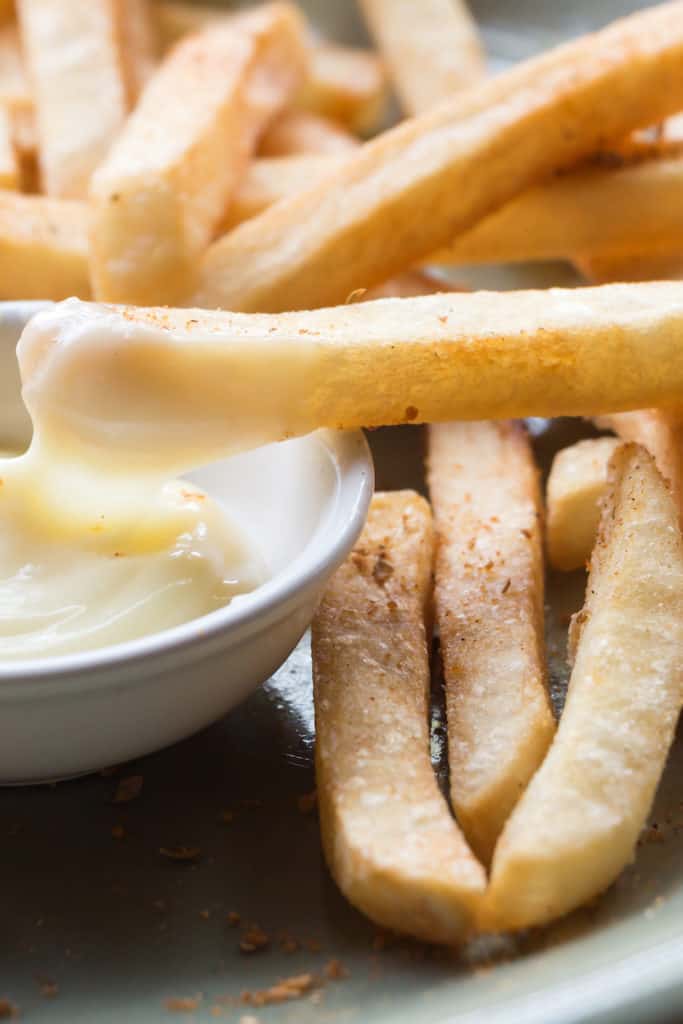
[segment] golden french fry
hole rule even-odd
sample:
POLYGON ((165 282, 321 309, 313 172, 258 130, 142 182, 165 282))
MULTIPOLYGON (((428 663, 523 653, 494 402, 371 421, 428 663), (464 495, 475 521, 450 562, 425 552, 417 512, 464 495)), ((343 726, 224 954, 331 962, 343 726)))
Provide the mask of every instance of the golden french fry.
POLYGON ((295 7, 275 2, 231 23, 214 25, 178 44, 155 73, 114 147, 93 177, 91 188, 91 274, 95 295, 113 302, 159 303, 182 299, 194 279, 197 261, 240 183, 261 131, 273 115, 286 105, 306 68, 302 22, 295 7))
POLYGON ((156 66, 159 47, 157 28, 148 0, 113 0, 117 6, 124 74, 130 106, 134 105, 156 66))
MULTIPOLYGON (((366 134, 376 129, 383 118, 388 98, 387 78, 382 61, 373 52, 319 41, 311 37, 310 42, 311 49, 307 79, 297 99, 297 106, 346 125, 353 132, 366 134)), ((199 4, 171 3, 160 2, 153 5, 163 50, 173 45, 187 33, 195 32, 218 20, 241 16, 222 13, 220 9, 199 4)))
POLYGON ((307 308, 343 301, 354 289, 378 283, 428 255, 537 180, 586 156, 603 140, 622 137, 632 129, 657 120, 683 105, 683 5, 679 0, 620 21, 598 33, 516 67, 366 144, 320 185, 269 210, 212 244, 203 261, 201 282, 193 300, 197 305, 255 311, 307 308))
POLYGON ((386 61, 403 109, 410 115, 420 114, 484 76, 484 54, 475 23, 464 0, 422 0, 418 12, 413 0, 361 0, 360 5, 370 29, 386 61))
POLYGON ((250 164, 234 197, 227 207, 216 233, 219 234, 257 215, 275 203, 310 187, 333 172, 338 162, 334 157, 324 156, 299 155, 293 156, 254 159, 250 164))
POLYGON ((342 126, 328 118, 310 112, 293 110, 285 113, 270 125, 263 135, 259 147, 259 154, 264 157, 280 157, 305 154, 333 156, 347 153, 359 147, 359 140, 342 126))
MULTIPOLYGON (((649 246, 645 243, 633 248, 623 248, 607 251, 594 251, 575 260, 576 266, 588 281, 599 284, 617 282, 634 282, 654 280, 679 280, 683 278, 683 247, 679 238, 656 246, 649 246)), ((656 210, 660 208, 655 205, 650 210, 656 210)), ((674 207, 673 217, 675 220, 676 212, 674 207)), ((662 196, 662 200, 666 203, 666 197, 662 196)))
POLYGON ((152 13, 159 39, 161 51, 165 52, 187 35, 202 30, 212 23, 230 16, 219 8, 207 5, 181 2, 159 0, 151 5, 152 13))
POLYGON ((598 531, 601 503, 607 488, 609 459, 621 442, 615 437, 602 437, 580 441, 561 450, 555 455, 547 482, 546 501, 547 515, 546 532, 548 556, 551 565, 558 570, 569 571, 584 567, 590 557, 598 531))
POLYGON ((0 189, 17 189, 19 185, 19 166, 13 143, 11 117, 6 109, 0 104, 0 189))
POLYGON ((656 409, 646 409, 595 417, 597 427, 611 430, 622 440, 639 444, 646 448, 655 460, 658 469, 670 488, 675 501, 679 507, 683 509, 683 418, 675 411, 668 412, 656 409))
POLYGON ((8 106, 10 110, 16 105, 24 105, 32 107, 32 96, 26 76, 17 26, 13 23, 0 25, 0 102, 8 106))
POLYGON ((629 444, 613 455, 611 491, 592 558, 585 607, 573 623, 575 658, 565 707, 553 745, 510 818, 496 847, 483 919, 485 926, 508 930, 543 924, 585 903, 607 888, 632 858, 666 760, 681 705, 681 651, 683 643, 683 549, 676 506, 647 451, 629 444))
POLYGON ((454 293, 353 304, 331 309, 268 316, 181 309, 110 308, 67 303, 27 327, 22 344, 26 370, 24 396, 30 398, 32 373, 49 375, 49 389, 66 435, 78 440, 87 423, 89 447, 104 449, 108 462, 120 456, 133 464, 151 451, 159 462, 168 457, 174 468, 205 463, 224 453, 307 433, 321 426, 342 429, 408 423, 523 416, 589 415, 643 407, 677 407, 683 394, 683 284, 653 283, 549 291, 454 293), (87 360, 94 380, 108 382, 105 403, 98 388, 83 388, 79 346, 88 345, 87 360), (66 345, 78 324, 79 345, 66 345))
POLYGON ((91 0, 86 4, 76 0, 18 0, 17 6, 20 21, 22 42, 33 87, 36 106, 42 180, 45 191, 53 196, 82 197, 86 195, 91 174, 105 155, 125 119, 128 108, 116 7, 107 0, 91 0))
MULTIPOLYGON (((4 226, 11 239, 15 237, 19 215, 23 221, 19 235, 23 247, 32 237, 41 241, 31 249, 31 262, 24 269, 27 275, 18 298, 40 298, 58 300, 73 294, 86 299, 90 294, 89 285, 84 291, 83 282, 89 281, 87 229, 87 205, 77 200, 50 199, 48 206, 40 196, 30 196, 37 202, 20 203, 4 226), (36 281, 48 286, 52 280, 55 286, 42 293, 36 291, 36 281), (61 258, 65 266, 64 274, 55 276, 55 265, 61 258), (70 281, 74 282, 72 287, 62 284, 70 281)), ((330 158, 302 156, 270 159, 265 158, 252 161, 235 198, 229 205, 223 223, 237 223, 257 213, 279 199, 300 189, 315 176, 322 178, 329 170, 330 158)), ((418 271, 406 275, 411 280, 431 281, 431 285, 409 294, 430 294, 437 290, 429 276, 418 271)), ((403 294, 387 284, 373 291, 372 298, 403 294)), ((22 183, 28 166, 22 164, 22 183)), ((11 244, 4 250, 11 259, 11 244)), ((8 214, 0 212, 0 221, 8 214)), ((3 298, 11 298, 11 294, 4 293, 3 298)), ((5 273, 4 261, 0 268, 5 273)), ((3 206, 8 201, 3 197, 3 206)))
POLYGON ((366 135, 376 130, 384 118, 388 100, 388 86, 386 73, 382 61, 371 51, 346 47, 320 41, 311 46, 309 74, 297 100, 298 106, 344 124, 354 133, 366 135))
MULTIPOLYGON (((683 231, 683 154, 665 159, 654 159, 618 168, 591 166, 578 169, 525 192, 430 257, 431 262, 463 264, 559 259, 625 247, 648 250, 653 245, 675 243, 682 252, 679 240, 683 231)), ((579 261, 583 269, 586 259, 579 261)))
POLYGON ((0 191, 0 298, 6 300, 52 299, 59 300, 74 295, 86 299, 90 294, 87 260, 87 207, 79 201, 57 200, 42 196, 0 191))
POLYGON ((476 855, 488 865, 499 833, 545 754, 554 734, 554 720, 546 688, 543 648, 543 566, 539 480, 528 439, 522 427, 508 421, 438 424, 429 430, 428 481, 437 532, 435 610, 440 633, 445 682, 451 801, 458 821, 476 855))
POLYGON ((328 586, 312 626, 312 643, 316 724, 316 775, 322 841, 330 871, 347 899, 378 924, 431 942, 456 943, 466 935, 485 887, 485 873, 468 848, 439 790, 431 764, 427 714, 430 688, 428 645, 425 624, 430 596, 433 547, 431 515, 426 501, 412 491, 377 494, 373 500, 366 527, 354 550, 328 586))

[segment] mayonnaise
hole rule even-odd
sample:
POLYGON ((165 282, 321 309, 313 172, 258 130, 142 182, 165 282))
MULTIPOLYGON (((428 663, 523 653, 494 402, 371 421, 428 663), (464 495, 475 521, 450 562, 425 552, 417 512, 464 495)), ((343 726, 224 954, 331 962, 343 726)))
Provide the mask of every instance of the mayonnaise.
MULTIPOLYGON (((155 458, 154 444, 150 444, 139 464, 128 469, 123 461, 109 460, 101 449, 95 459, 87 458, 58 427, 58 420, 44 415, 35 380, 31 378, 29 408, 34 420, 34 437, 28 452, 18 457, 0 457, 0 663, 72 653, 130 640, 189 621, 225 605, 236 595, 253 589, 265 580, 265 568, 258 554, 229 518, 228 512, 194 484, 169 479, 169 461, 155 458)), ((89 378, 86 351, 80 364, 81 388, 106 387, 106 382, 89 378)))

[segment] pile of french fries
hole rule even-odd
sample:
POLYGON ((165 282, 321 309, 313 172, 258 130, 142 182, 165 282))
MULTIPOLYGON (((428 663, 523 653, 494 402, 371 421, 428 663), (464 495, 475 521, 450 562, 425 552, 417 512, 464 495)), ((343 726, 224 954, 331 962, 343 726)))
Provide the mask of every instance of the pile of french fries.
MULTIPOLYGON (((490 78, 475 23, 461 0, 403 0, 359 0, 379 52, 352 50, 321 39, 296 6, 282 0, 234 12, 161 0, 17 0, 0 8, 0 298, 89 299, 138 307, 103 314, 126 319, 128 344, 100 356, 113 399, 146 369, 138 394, 157 411, 160 444, 165 411, 184 401, 189 420, 212 424, 218 453, 238 421, 256 444, 326 426, 340 429, 427 422, 429 502, 412 492, 376 494, 363 535, 323 597, 312 632, 321 832, 329 868, 349 900, 381 925, 430 941, 457 944, 475 928, 498 931, 545 924, 603 892, 632 858, 666 759, 683 698, 683 462, 683 283, 683 124, 683 2, 664 3, 490 78), (565 291, 440 294, 431 266, 569 259, 594 283, 670 278, 565 291), (556 725, 547 692, 543 638, 544 550, 557 570, 590 566, 586 603, 571 627, 572 673, 564 712, 556 725), (558 452, 543 499, 529 437, 513 416, 589 416, 603 435, 558 452), (444 670, 452 812, 441 794, 430 763, 428 721, 432 632, 437 625, 444 670), (390 82, 407 119, 382 132, 390 82), (134 326, 157 333, 155 360, 142 363, 134 326)), ((98 413, 75 375, 60 405, 97 434, 98 413)), ((113 436, 103 420, 102 452, 113 436)))

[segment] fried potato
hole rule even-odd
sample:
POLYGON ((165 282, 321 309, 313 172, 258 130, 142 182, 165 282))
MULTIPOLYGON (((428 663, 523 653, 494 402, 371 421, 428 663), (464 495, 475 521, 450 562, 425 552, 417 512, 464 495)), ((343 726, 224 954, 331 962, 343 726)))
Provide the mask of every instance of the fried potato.
POLYGON ((364 136, 378 129, 384 118, 388 100, 388 84, 384 65, 377 55, 367 50, 355 49, 319 41, 311 47, 309 73, 297 99, 298 106, 346 125, 350 131, 364 136))
POLYGON ((156 26, 148 0, 113 0, 117 7, 121 49, 125 81, 130 105, 134 105, 156 66, 159 46, 156 26))
POLYGON ((427 502, 412 491, 377 494, 372 503, 366 528, 349 558, 329 583, 312 626, 312 645, 316 725, 316 774, 322 843, 332 876, 351 903, 380 925, 432 942, 457 943, 466 935, 485 886, 485 873, 467 846, 440 793, 431 764, 428 718, 430 684, 426 620, 430 598, 433 545, 431 515, 427 502))
MULTIPOLYGON (((618 168, 599 166, 580 168, 525 192, 430 257, 436 263, 470 264, 570 258, 583 254, 627 247, 637 249, 675 243, 681 252, 679 240, 683 231, 683 154, 665 159, 654 159, 618 168)), ((585 273, 586 259, 578 261, 585 273)), ((597 280, 601 284, 604 275, 599 273, 597 280)))
POLYGON ((90 293, 87 260, 87 210, 85 204, 77 201, 59 200, 37 195, 25 195, 15 192, 0 191, 0 298, 4 300, 61 299, 74 295, 86 299, 90 293))
POLYGON ((658 469, 670 488, 675 501, 683 509, 683 419, 677 411, 667 411, 655 409, 646 409, 595 417, 597 427, 611 430, 623 440, 639 444, 646 448, 655 460, 658 469))
POLYGON ((221 220, 217 233, 227 230, 259 214, 273 204, 309 188, 333 172, 336 165, 335 157, 306 155, 254 159, 249 165, 244 178, 221 220))
POLYGON ((411 116, 428 110, 444 99, 484 76, 484 57, 476 26, 464 0, 423 0, 417 10, 413 0, 361 0, 360 7, 390 71, 392 80, 404 110, 411 116))
POLYGON ((155 73, 114 147, 93 177, 91 189, 91 274, 95 295, 108 301, 145 303, 178 301, 191 289, 197 262, 245 173, 248 160, 267 121, 287 104, 305 71, 305 52, 302 23, 294 6, 276 2, 225 25, 217 24, 178 44, 155 73))
POLYGON ((554 734, 554 720, 546 688, 543 643, 543 567, 539 481, 528 439, 522 428, 511 422, 444 423, 429 428, 428 482, 437 533, 435 604, 444 670, 450 773, 451 800, 457 819, 476 855, 488 865, 497 839, 509 815, 544 756, 554 734))
POLYGON ((566 704, 554 743, 506 825, 495 852, 483 919, 487 927, 514 929, 543 924, 566 913, 604 891, 631 860, 663 770, 681 705, 681 651, 683 647, 683 549, 676 505, 647 451, 629 444, 616 452, 611 461, 611 489, 593 556, 584 609, 573 621, 575 657, 566 704))
MULTIPOLYGON (((347 126, 350 131, 366 134, 376 129, 383 118, 388 98, 387 78, 383 63, 373 52, 320 41, 311 36, 310 43, 311 49, 307 78, 297 98, 297 106, 347 126)), ((242 15, 226 14, 215 7, 198 4, 160 2, 153 6, 163 49, 167 49, 188 33, 197 31, 218 20, 224 21, 242 15)))
POLYGON ((159 40, 161 51, 165 52, 187 35, 202 30, 212 23, 223 20, 231 15, 226 15, 224 10, 209 5, 161 0, 151 4, 152 14, 159 40))
POLYGON ((328 118, 305 111, 289 111, 276 120, 265 132, 259 146, 259 155, 266 157, 279 157, 306 154, 333 156, 348 153, 359 146, 359 140, 342 126, 328 118))
POLYGON ((589 255, 580 257, 575 261, 577 268, 588 281, 600 284, 616 282, 632 282, 656 280, 683 280, 683 246, 678 235, 678 239, 655 246, 640 245, 636 248, 622 248, 614 250, 593 252, 589 255))
POLYGON ((4 107, 0 104, 0 189, 17 189, 19 185, 19 167, 12 139, 12 129, 10 115, 4 107))
POLYGON ((634 128, 657 120, 683 105, 683 5, 679 1, 621 20, 603 31, 518 66, 374 140, 346 159, 338 173, 305 193, 277 205, 215 242, 204 257, 201 282, 192 300, 196 305, 255 311, 275 311, 343 302, 354 289, 379 283, 425 257, 538 180, 585 157, 605 139, 622 137, 634 128))
POLYGON ((567 571, 585 567, 594 546, 599 524, 601 503, 607 488, 609 460, 621 441, 613 437, 602 437, 580 441, 561 450, 555 455, 547 482, 546 499, 547 518, 546 533, 548 556, 551 565, 556 569, 567 571))
POLYGON ((331 309, 276 315, 246 315, 201 310, 82 307, 78 302, 54 308, 47 322, 25 330, 25 351, 34 353, 42 373, 52 373, 50 386, 61 414, 72 422, 63 429, 78 436, 87 422, 89 445, 94 451, 100 445, 111 460, 118 450, 133 464, 149 450, 181 467, 208 462, 224 453, 310 432, 319 427, 345 429, 405 423, 547 415, 592 415, 631 408, 677 406, 683 393, 683 284, 654 282, 647 284, 530 292, 454 293, 351 304, 331 309), (109 401, 104 409, 93 391, 83 388, 76 347, 62 348, 76 322, 92 373, 108 381, 109 401), (183 432, 173 427, 182 408, 183 432), (130 421, 123 422, 122 409, 130 412, 130 421))
POLYGON ((49 195, 76 198, 86 196, 91 173, 103 158, 124 122, 129 107, 124 76, 124 66, 116 7, 107 0, 91 0, 86 5, 78 0, 18 0, 17 6, 21 29, 21 38, 33 87, 40 147, 41 175, 44 189, 49 195))

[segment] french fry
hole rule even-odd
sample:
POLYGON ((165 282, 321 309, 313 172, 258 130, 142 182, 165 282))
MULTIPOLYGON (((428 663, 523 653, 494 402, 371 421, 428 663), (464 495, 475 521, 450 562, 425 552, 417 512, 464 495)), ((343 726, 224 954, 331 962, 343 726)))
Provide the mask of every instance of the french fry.
MULTIPOLYGON (((383 63, 375 54, 369 51, 324 42, 310 38, 311 48, 307 78, 297 98, 297 107, 341 123, 354 133, 367 134, 375 130, 382 121, 388 99, 387 78, 383 63)), ((222 13, 217 8, 199 4, 168 3, 161 2, 153 5, 163 49, 172 46, 187 33, 199 31, 209 24, 240 16, 222 13)))
POLYGON ((476 26, 464 0, 423 0, 417 13, 413 0, 361 0, 360 5, 371 32, 385 59, 402 106, 408 115, 414 115, 425 111, 484 76, 484 57, 476 26))
POLYGON ((259 155, 266 157, 280 157, 305 154, 324 155, 338 155, 348 153, 359 146, 359 140, 344 128, 330 119, 305 111, 290 111, 278 118, 265 132, 259 146, 259 155))
POLYGON ((543 564, 541 530, 541 503, 538 476, 527 437, 521 427, 507 421, 439 424, 429 430, 428 481, 437 534, 435 604, 444 670, 452 806, 471 847, 484 864, 490 863, 495 843, 509 815, 542 760, 554 734, 554 720, 546 688, 543 648, 543 564))
POLYGON ((565 571, 583 568, 590 557, 598 531, 601 503, 607 488, 609 459, 621 442, 612 436, 582 440, 561 450, 555 455, 547 483, 546 500, 547 516, 546 531, 548 558, 554 568, 565 571))
POLYGON ((17 189, 19 185, 19 167, 12 140, 12 128, 10 116, 6 109, 0 105, 0 189, 17 189))
POLYGON ((57 200, 42 196, 0 191, 0 298, 5 300, 60 299, 75 295, 85 299, 90 295, 87 259, 87 207, 79 201, 57 200))
POLYGON ((653 409, 646 409, 595 417, 597 427, 611 430, 624 441, 633 442, 645 447, 655 460, 658 469, 670 488, 675 501, 679 507, 683 509, 683 419, 677 411, 668 411, 653 409))
MULTIPOLYGON (((12 201, 3 195, 0 205, 0 234, 7 232, 4 256, 0 261, 0 272, 11 275, 4 280, 17 281, 4 260, 13 260, 13 241, 18 238, 20 246, 28 245, 31 239, 39 240, 39 244, 31 245, 29 262, 22 264, 22 272, 26 275, 17 298, 38 298, 60 300, 72 294, 85 299, 90 296, 90 287, 84 288, 84 283, 89 280, 87 231, 87 205, 77 200, 50 199, 49 203, 39 196, 31 196, 36 202, 18 202, 12 210, 12 201), (64 273, 55 274, 55 268, 61 260, 64 266, 64 273), (48 291, 36 291, 38 283, 48 291)), ((243 182, 225 215, 223 224, 239 223, 289 194, 300 189, 315 176, 322 178, 329 170, 329 158, 304 156, 255 160, 250 164, 243 182)), ((431 294, 437 289, 426 274, 417 271, 408 275, 411 280, 431 281, 431 285, 410 294, 431 294)), ((372 297, 399 295, 398 290, 381 286, 372 297)), ((3 292, 2 298, 13 298, 13 292, 3 292)))
POLYGON ((632 858, 666 760, 681 705, 681 651, 683 644, 683 551, 677 509, 648 452, 630 444, 613 455, 611 490, 592 560, 585 607, 573 622, 575 658, 565 707, 552 748, 507 823, 496 849, 483 917, 485 926, 508 930, 543 924, 574 909, 605 890, 632 858))
MULTIPOLYGON (((618 168, 606 166, 586 166, 526 191, 430 257, 431 262, 449 264, 470 264, 570 258, 580 254, 626 247, 649 250, 651 246, 676 244, 681 252, 679 240, 683 231, 683 155, 654 159, 618 168)), ((588 263, 584 258, 578 263, 583 271, 588 263)), ((603 274, 598 274, 596 283, 602 283, 603 274)))
POLYGON ((311 47, 309 73, 297 99, 297 106, 346 125, 350 131, 362 135, 370 134, 378 128, 384 118, 388 100, 388 86, 386 73, 383 64, 376 54, 369 51, 340 46, 325 42, 318 42, 311 47))
POLYGON ((160 0, 152 4, 152 16, 154 20, 162 53, 167 51, 185 36, 205 29, 209 24, 224 20, 228 15, 215 6, 191 3, 160 0))
POLYGON ((312 643, 316 724, 316 776, 322 843, 331 873, 348 900, 378 924, 428 941, 455 944, 466 935, 485 887, 485 873, 467 846, 441 794, 431 765, 427 716, 430 684, 426 620, 430 598, 433 545, 431 515, 426 501, 412 491, 376 494, 371 506, 368 523, 355 549, 330 582, 312 626, 312 643))
POLYGON ((342 302, 355 288, 372 286, 425 257, 538 180, 577 161, 606 141, 661 118, 683 104, 683 5, 680 0, 627 18, 588 38, 571 43, 487 81, 369 143, 345 160, 338 173, 305 193, 271 208, 214 243, 204 258, 201 283, 192 300, 198 305, 254 311, 274 311, 342 302))
POLYGON ((113 0, 117 5, 120 39, 124 76, 130 106, 134 105, 155 68, 158 54, 158 39, 156 26, 148 0, 113 0))
POLYGON ((91 189, 91 274, 95 296, 116 302, 173 302, 183 298, 193 280, 198 260, 245 173, 249 158, 266 123, 287 104, 306 67, 302 23, 294 6, 276 2, 226 25, 217 24, 177 45, 156 72, 109 155, 93 177, 91 189))
POLYGON ((45 191, 50 195, 75 198, 87 196, 90 175, 105 155, 125 119, 128 109, 118 22, 114 5, 106 0, 90 0, 86 5, 77 0, 17 0, 23 46, 33 87, 36 106, 42 180, 45 191))
POLYGON ((13 23, 0 24, 0 102, 7 106, 11 111, 16 105, 32 107, 32 97, 25 71, 17 26, 13 23))
POLYGON ((0 22, 12 19, 14 11, 14 0, 0 0, 0 22))
POLYGON ((219 234, 257 215, 275 203, 309 188, 329 175, 336 166, 336 158, 328 156, 313 156, 307 155, 255 159, 250 163, 243 180, 223 216, 215 233, 219 234))
POLYGON ((599 284, 617 282, 639 282, 653 280, 683 280, 683 247, 679 238, 656 246, 638 245, 634 248, 622 248, 614 250, 593 252, 589 255, 580 257, 575 260, 577 268, 588 281, 599 284))
POLYGON ((683 391, 683 284, 654 282, 648 284, 531 292, 455 293, 352 304, 332 309, 268 316, 181 309, 106 308, 67 303, 28 325, 21 344, 26 373, 24 396, 29 400, 33 372, 50 375, 50 391, 64 421, 64 432, 78 439, 86 423, 90 448, 102 446, 109 462, 118 453, 133 465, 149 451, 179 467, 208 462, 224 453, 310 432, 319 427, 347 429, 404 423, 556 415, 589 415, 645 407, 678 407, 683 391), (107 403, 100 402, 100 390, 83 388, 78 353, 81 343, 90 347, 86 358, 95 380, 107 380, 107 403), (64 347, 78 324, 79 345, 64 347))

